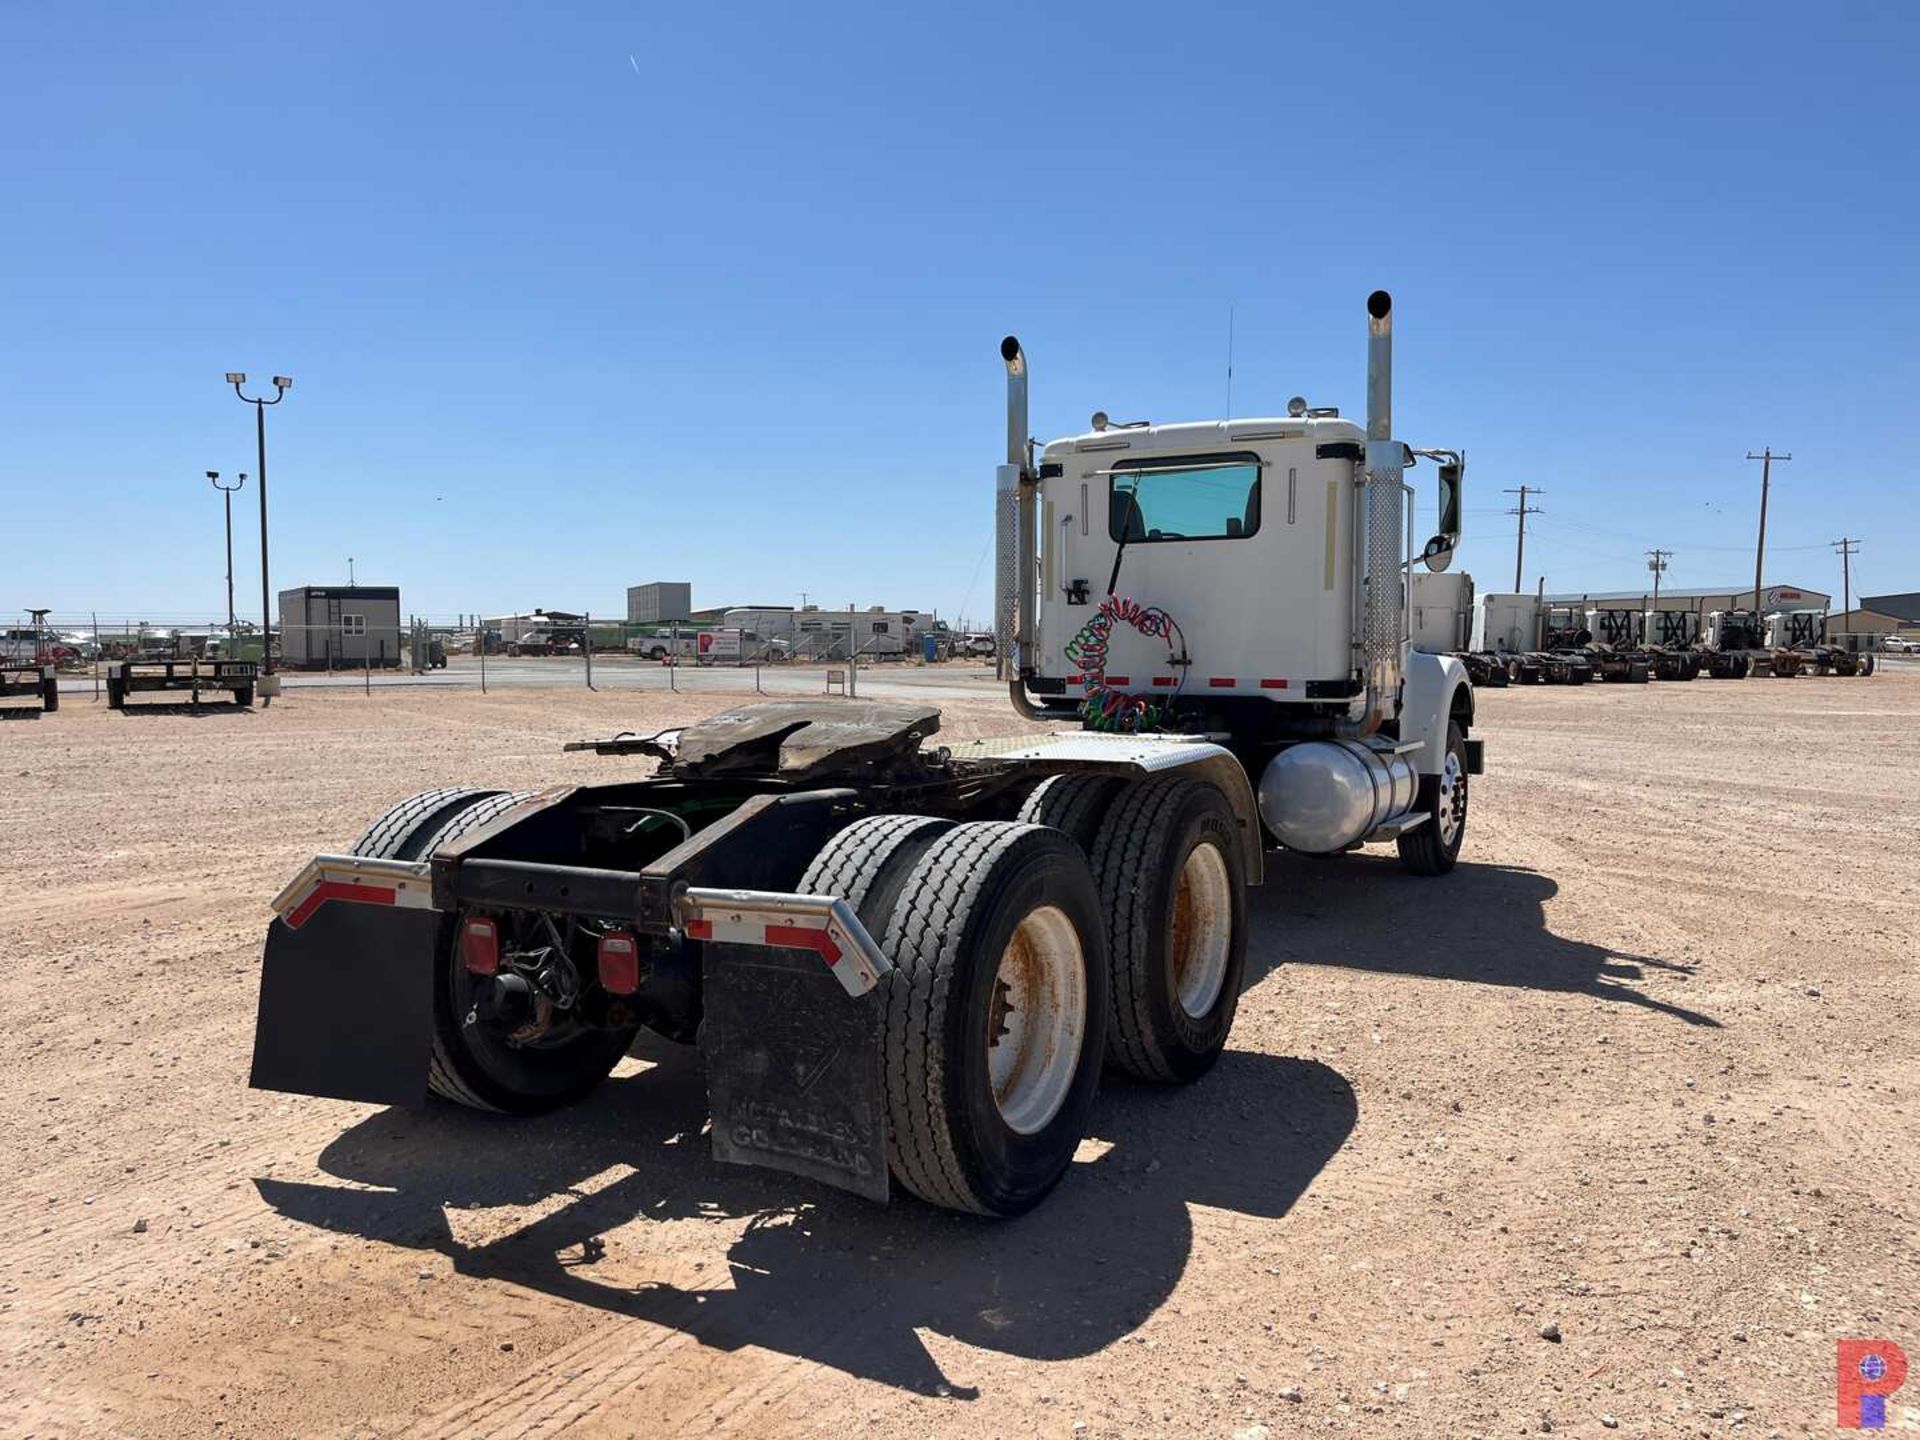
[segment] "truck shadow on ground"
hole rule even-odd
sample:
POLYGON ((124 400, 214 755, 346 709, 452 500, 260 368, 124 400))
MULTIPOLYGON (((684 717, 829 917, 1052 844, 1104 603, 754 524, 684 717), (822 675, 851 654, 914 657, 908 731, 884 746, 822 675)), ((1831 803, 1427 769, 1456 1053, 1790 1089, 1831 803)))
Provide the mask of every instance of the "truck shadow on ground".
POLYGON ((149 702, 125 705, 118 713, 128 717, 184 717, 196 719, 207 719, 228 717, 253 716, 255 712, 252 706, 240 706, 227 701, 210 701, 195 705, 190 702, 149 702))
MULTIPOLYGON (((1096 1105, 1092 1139, 1060 1188, 1029 1215, 1001 1223, 945 1214, 901 1194, 885 1209, 796 1178, 715 1163, 708 1153, 704 1083, 691 1053, 643 1045, 637 1052, 660 1062, 638 1075, 613 1081, 567 1113, 515 1123, 439 1106, 426 1113, 386 1110, 341 1135, 319 1159, 326 1173, 379 1191, 256 1179, 259 1194, 281 1215, 333 1231, 446 1254, 460 1274, 508 1281, 548 1295, 676 1329, 713 1348, 762 1347, 924 1395, 973 1399, 965 1376, 947 1376, 915 1332, 920 1327, 986 1349, 1044 1361, 1091 1354, 1137 1329, 1173 1292, 1193 1251, 1192 1203, 1270 1219, 1286 1213, 1354 1129, 1355 1092, 1335 1070, 1312 1061, 1230 1051, 1206 1078, 1183 1090, 1110 1082, 1096 1105), (618 1283, 597 1275, 662 1267, 621 1244, 621 1226, 686 1218, 749 1218, 728 1256, 728 1273, 689 1285, 688 1262, 665 1262, 682 1282, 618 1283), (568 1204, 500 1240, 469 1247, 455 1238, 448 1208, 531 1205, 571 1194, 568 1204), (621 1164, 632 1172, 589 1195, 577 1187, 621 1164)), ((1261 1263, 1257 1246, 1237 1239, 1236 1264, 1261 1263)))
POLYGON ((1651 969, 1685 980, 1694 973, 1693 966, 1563 938, 1548 929, 1544 905, 1559 890, 1552 878, 1523 867, 1460 863, 1449 876, 1439 880, 1409 874, 1393 856, 1356 854, 1329 861, 1278 853, 1267 856, 1265 884, 1250 892, 1248 986, 1282 963, 1307 963, 1581 994, 1650 1009, 1694 1025, 1720 1027, 1712 1017, 1653 996, 1635 986, 1651 969))

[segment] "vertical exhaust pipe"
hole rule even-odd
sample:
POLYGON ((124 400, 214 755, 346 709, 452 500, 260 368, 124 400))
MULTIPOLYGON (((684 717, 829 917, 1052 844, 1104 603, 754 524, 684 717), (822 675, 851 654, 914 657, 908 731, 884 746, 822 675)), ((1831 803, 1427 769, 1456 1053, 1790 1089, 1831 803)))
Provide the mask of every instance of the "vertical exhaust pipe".
POLYGON ((1367 377, 1367 438, 1371 441, 1386 441, 1392 438, 1391 394, 1392 382, 1392 299, 1388 292, 1376 289, 1367 299, 1369 339, 1367 377))
POLYGON ((1018 337, 1008 335, 1001 342, 1001 353, 1007 374, 1007 440, 1006 463, 1022 469, 1026 466, 1029 434, 1027 365, 1018 337))
POLYGON ((1363 711, 1359 718, 1360 734, 1372 734, 1392 717, 1392 706, 1401 686, 1404 644, 1410 621, 1410 588, 1404 572, 1405 554, 1403 488, 1404 448, 1392 435, 1392 300, 1388 291, 1376 290, 1367 298, 1368 334, 1366 446, 1354 547, 1359 584, 1354 606, 1359 618, 1354 643, 1364 680, 1363 711))
POLYGON ((1035 498, 1037 479, 1029 472, 1028 371, 1025 357, 1017 336, 1004 337, 1000 349, 1007 376, 1007 429, 1006 460, 996 471, 995 543, 996 547, 995 625, 997 677, 1009 684, 1011 701, 1018 712, 1031 718, 1038 714, 1024 692, 1023 680, 1031 665, 1033 630, 1033 593, 1036 567, 1035 498))

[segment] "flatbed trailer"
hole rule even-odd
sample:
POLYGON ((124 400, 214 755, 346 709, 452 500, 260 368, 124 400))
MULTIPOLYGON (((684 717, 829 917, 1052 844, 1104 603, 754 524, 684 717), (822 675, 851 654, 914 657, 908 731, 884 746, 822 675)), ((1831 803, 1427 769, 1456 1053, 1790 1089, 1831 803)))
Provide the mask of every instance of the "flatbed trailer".
POLYGON ((14 661, 0 661, 0 716, 37 716, 58 711, 59 695, 57 673, 54 666, 14 661), (32 701, 31 705, 13 703, 24 699, 32 701))
POLYGON ((129 698, 136 694, 188 695, 190 704, 200 705, 202 692, 227 691, 235 705, 244 707, 252 705, 259 668, 255 661, 190 657, 172 658, 124 659, 111 662, 105 667, 108 706, 113 709, 125 709, 129 698))

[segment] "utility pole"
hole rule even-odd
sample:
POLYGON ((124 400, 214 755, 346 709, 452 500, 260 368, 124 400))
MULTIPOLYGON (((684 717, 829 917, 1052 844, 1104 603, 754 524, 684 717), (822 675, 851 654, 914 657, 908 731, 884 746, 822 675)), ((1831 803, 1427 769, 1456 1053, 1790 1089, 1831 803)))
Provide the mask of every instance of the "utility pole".
POLYGON ((1760 617, 1763 609, 1762 600, 1762 589, 1767 510, 1770 485, 1770 465, 1776 461, 1791 461, 1793 457, 1789 454, 1773 456, 1769 447, 1759 454, 1749 451, 1746 458, 1750 461, 1758 459, 1763 462, 1763 481, 1759 520, 1753 607, 1756 620, 1760 617))
POLYGON ((1850 610, 1850 559, 1852 554, 1856 553, 1861 541, 1856 538, 1843 538, 1830 544, 1841 553, 1843 564, 1843 618, 1850 610))
POLYGON ((1508 488, 1503 493, 1517 494, 1519 501, 1517 507, 1509 508, 1506 513, 1518 515, 1519 519, 1516 554, 1516 565, 1514 590, 1517 594, 1521 590, 1524 552, 1525 520, 1528 514, 1544 513, 1539 507, 1529 507, 1527 501, 1529 494, 1537 495, 1545 493, 1538 488, 1522 485, 1516 489, 1508 488))
POLYGON ((1673 554, 1671 550, 1654 549, 1644 552, 1649 556, 1648 567, 1653 575, 1652 609, 1658 610, 1659 595, 1661 578, 1673 554))

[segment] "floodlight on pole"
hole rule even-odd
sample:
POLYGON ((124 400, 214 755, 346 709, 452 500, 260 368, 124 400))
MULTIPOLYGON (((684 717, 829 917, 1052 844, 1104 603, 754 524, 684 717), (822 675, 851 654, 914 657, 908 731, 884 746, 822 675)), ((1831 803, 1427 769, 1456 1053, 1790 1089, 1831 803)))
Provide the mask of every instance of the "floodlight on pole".
MULTIPOLYGON (((273 675, 272 624, 270 603, 266 454, 265 407, 281 402, 292 383, 290 376, 273 377, 275 392, 271 398, 246 396, 242 388, 246 381, 245 372, 226 372, 226 379, 242 402, 253 404, 256 410, 257 471, 260 512, 261 550, 262 675, 273 675)), ((266 699, 270 703, 271 687, 264 687, 267 692, 266 699)))
POLYGON ((221 484, 219 472, 210 470, 205 474, 215 488, 223 493, 223 505, 225 514, 226 578, 228 605, 228 646, 232 646, 236 620, 234 600, 232 531, 232 494, 245 486, 246 474, 239 473, 237 483, 230 486, 221 484))

